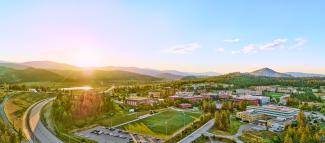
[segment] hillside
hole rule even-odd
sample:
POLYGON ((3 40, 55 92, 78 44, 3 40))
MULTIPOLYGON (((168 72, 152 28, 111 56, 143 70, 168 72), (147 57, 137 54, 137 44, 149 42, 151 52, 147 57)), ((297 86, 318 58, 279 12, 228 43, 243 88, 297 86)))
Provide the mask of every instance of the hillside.
POLYGON ((169 73, 163 73, 155 75, 155 77, 166 79, 174 80, 178 80, 183 78, 184 76, 177 75, 169 73))
POLYGON ((198 82, 216 82, 221 83, 232 84, 239 88, 244 88, 252 86, 273 85, 291 86, 300 87, 306 87, 319 88, 319 86, 325 86, 325 77, 276 77, 256 76, 252 75, 248 73, 241 73, 237 72, 239 73, 232 73, 224 75, 212 77, 198 78, 197 78, 190 80, 194 83, 198 82))
POLYGON ((81 71, 73 70, 52 70, 52 71, 61 76, 66 81, 72 80, 73 81, 110 81, 115 80, 113 81, 120 80, 159 80, 159 78, 154 77, 130 72, 122 71, 115 71, 117 70, 112 71, 94 70, 79 70, 81 71))
POLYGON ((255 76, 273 77, 291 77, 290 75, 282 73, 280 73, 268 68, 264 68, 262 69, 261 69, 248 73, 255 76))
POLYGON ((0 61, 0 67, 4 67, 16 69, 22 69, 29 68, 27 66, 20 64, 8 62, 2 61, 0 61))
POLYGON ((71 65, 67 64, 61 63, 50 61, 28 61, 30 62, 25 62, 20 64, 22 65, 30 67, 44 69, 61 70, 80 70, 81 68, 71 65))
POLYGON ((55 73, 45 70, 37 69, 33 68, 29 68, 23 69, 22 70, 5 67, 0 67, 0 81, 5 82, 26 82, 45 81, 58 81, 63 78, 59 75, 55 73))
POLYGON ((152 80, 159 80, 159 78, 128 72, 122 71, 103 71, 99 70, 89 71, 64 70, 58 70, 50 71, 42 69, 31 68, 21 69, 23 70, 4 67, 0 67, 0 82, 27 82, 50 81, 54 82, 75 81, 83 81, 87 82, 88 81, 101 81, 108 82, 106 81, 135 80, 143 80, 147 81, 152 80))

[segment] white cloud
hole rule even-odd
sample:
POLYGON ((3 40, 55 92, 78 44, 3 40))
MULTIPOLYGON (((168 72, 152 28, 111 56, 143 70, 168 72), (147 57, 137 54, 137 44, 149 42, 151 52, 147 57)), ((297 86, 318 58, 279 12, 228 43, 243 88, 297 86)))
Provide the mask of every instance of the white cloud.
POLYGON ((236 43, 240 42, 240 39, 239 38, 235 38, 233 39, 227 39, 223 40, 223 42, 230 43, 236 43))
POLYGON ((225 49, 223 48, 218 48, 217 47, 216 52, 221 53, 225 52, 225 49))
POLYGON ((257 52, 258 48, 256 45, 248 45, 244 47, 243 46, 242 51, 244 54, 255 53, 257 52))
POLYGON ((261 50, 273 50, 279 48, 283 48, 285 45, 287 41, 287 39, 278 39, 274 40, 271 42, 260 45, 259 48, 261 50))
POLYGON ((230 52, 232 53, 230 54, 240 54, 242 52, 239 50, 234 50, 230 52))
POLYGON ((306 44, 307 40, 302 38, 296 38, 295 40, 294 38, 294 43, 291 48, 300 48, 304 46, 306 44))
POLYGON ((198 43, 187 43, 189 44, 185 44, 177 45, 173 46, 168 49, 166 49, 167 54, 168 53, 177 54, 189 54, 193 52, 197 49, 201 47, 198 43))
MULTIPOLYGON (((252 53, 256 53, 261 51, 272 50, 281 49, 285 48, 288 49, 295 48, 299 48, 303 46, 304 46, 307 41, 305 39, 301 38, 297 38, 292 41, 294 42, 287 42, 290 40, 286 39, 276 39, 270 42, 268 42, 261 44, 250 44, 243 47, 240 51, 240 53, 248 54, 252 53)), ((238 54, 238 52, 234 52, 237 54, 238 54)))

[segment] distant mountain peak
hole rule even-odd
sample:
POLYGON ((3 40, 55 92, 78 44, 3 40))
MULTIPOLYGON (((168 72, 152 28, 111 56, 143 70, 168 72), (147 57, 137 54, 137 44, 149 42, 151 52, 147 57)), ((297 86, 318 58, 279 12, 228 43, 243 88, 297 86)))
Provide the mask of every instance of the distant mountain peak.
POLYGON ((278 72, 277 72, 274 70, 266 67, 252 72, 250 73, 248 73, 255 76, 259 76, 272 77, 291 77, 290 75, 278 72))

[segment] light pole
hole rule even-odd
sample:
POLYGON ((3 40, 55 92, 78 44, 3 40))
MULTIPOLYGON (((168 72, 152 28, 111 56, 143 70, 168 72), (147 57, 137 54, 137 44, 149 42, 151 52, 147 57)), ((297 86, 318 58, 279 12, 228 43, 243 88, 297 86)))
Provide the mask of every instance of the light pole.
POLYGON ((165 125, 166 137, 167 135, 167 121, 165 121, 165 125))
POLYGON ((183 110, 183 127, 185 127, 185 112, 183 110))

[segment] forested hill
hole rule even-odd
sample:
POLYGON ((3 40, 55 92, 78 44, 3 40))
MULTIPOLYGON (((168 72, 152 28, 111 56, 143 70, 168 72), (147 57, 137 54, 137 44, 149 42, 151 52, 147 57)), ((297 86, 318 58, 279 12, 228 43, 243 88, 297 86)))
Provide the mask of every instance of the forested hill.
POLYGON ((160 80, 157 78, 153 77, 134 73, 121 71, 102 71, 98 70, 90 71, 51 71, 42 69, 32 68, 20 69, 16 69, 5 67, 0 67, 0 83, 3 82, 15 83, 20 82, 31 82, 48 81, 57 82, 70 81, 74 81, 78 82, 80 81, 84 82, 103 81, 110 81, 131 80, 160 80))
POLYGON ((3 82, 20 82, 39 81, 57 81, 63 78, 59 75, 55 73, 45 70, 32 68, 28 68, 19 70, 20 69, 15 69, 4 67, 0 67, 0 81, 3 82))
POLYGON ((263 85, 279 85, 287 86, 308 87, 314 87, 325 86, 325 79, 323 76, 322 78, 318 77, 306 77, 302 78, 292 77, 277 77, 279 78, 273 77, 263 77, 240 73, 232 73, 224 75, 212 77, 192 79, 191 82, 204 82, 202 81, 211 82, 218 82, 222 83, 233 84, 238 87, 245 87, 263 85))

